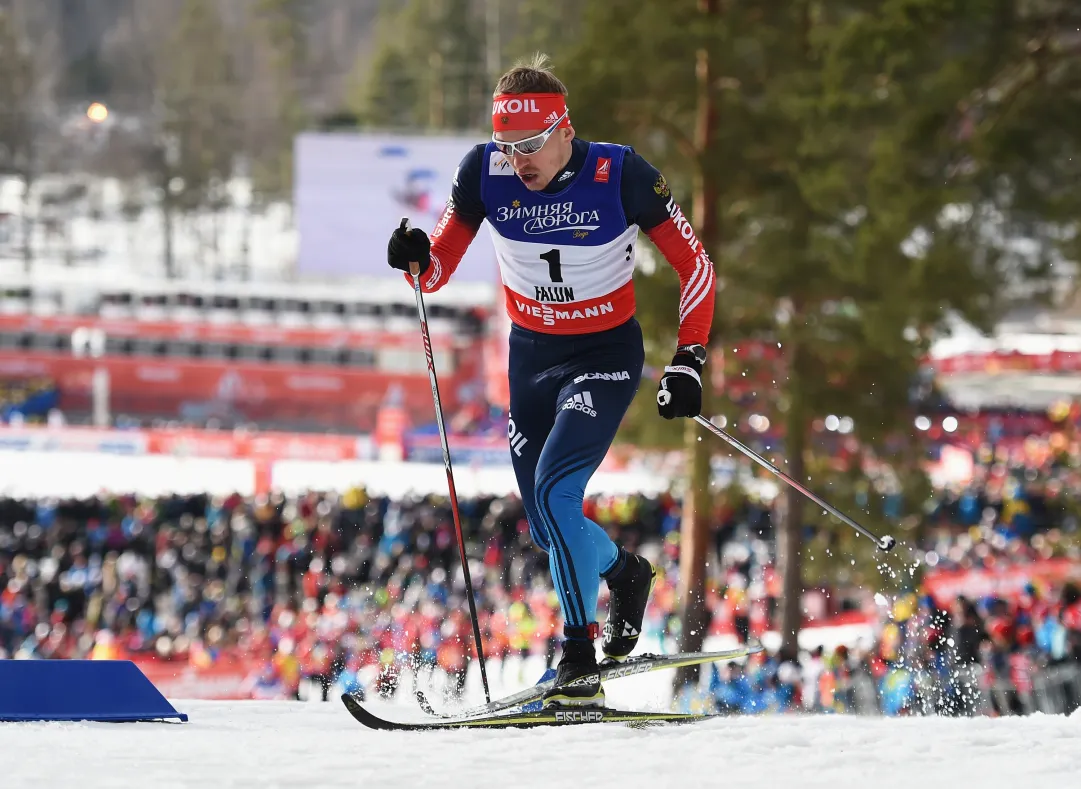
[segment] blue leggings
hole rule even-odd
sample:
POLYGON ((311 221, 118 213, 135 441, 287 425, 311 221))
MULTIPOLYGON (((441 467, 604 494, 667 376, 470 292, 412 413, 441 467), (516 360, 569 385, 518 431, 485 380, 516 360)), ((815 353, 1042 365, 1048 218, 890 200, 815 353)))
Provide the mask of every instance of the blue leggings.
POLYGON ((603 529, 582 514, 585 486, 606 455, 624 415, 638 388, 644 360, 641 329, 635 318, 613 329, 588 335, 546 335, 512 326, 509 342, 510 421, 508 431, 513 466, 534 542, 549 555, 549 564, 566 625, 580 627, 595 622, 600 576, 614 567, 619 549, 603 529))

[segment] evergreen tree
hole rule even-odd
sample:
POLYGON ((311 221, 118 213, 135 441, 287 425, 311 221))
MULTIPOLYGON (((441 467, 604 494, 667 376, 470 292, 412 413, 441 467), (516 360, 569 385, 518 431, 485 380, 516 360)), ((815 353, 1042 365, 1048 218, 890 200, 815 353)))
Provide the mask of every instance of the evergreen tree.
MULTIPOLYGON (((991 85, 968 62, 993 57, 996 3, 902 0, 881 4, 798 2, 749 6, 680 0, 662 4, 590 3, 575 54, 564 66, 575 98, 571 116, 584 136, 630 141, 666 171, 675 194, 692 200, 691 216, 717 267, 720 288, 714 346, 753 339, 780 346, 783 361, 774 391, 757 393, 783 424, 783 468, 796 479, 807 480, 815 421, 828 413, 852 418, 858 439, 872 447, 909 428, 908 391, 928 342, 952 312, 985 326, 1017 273, 1043 275, 1047 267, 1010 259, 988 228, 986 212, 949 206, 1004 206, 991 187, 1013 169, 1011 184, 1021 176, 1021 155, 1003 142, 1004 128, 963 141, 954 133, 957 106, 991 85), (969 38, 965 20, 982 8, 986 22, 982 37, 969 38), (715 116, 701 110, 711 101, 715 116)), ((790 489, 783 494, 777 556, 783 579, 782 650, 793 655, 801 618, 803 526, 813 520, 800 493, 790 489)), ((641 274, 639 315, 648 334, 653 364, 661 364, 672 350, 676 277, 662 264, 653 274, 641 274)), ((682 529, 685 583, 682 594, 700 599, 703 551, 685 544, 702 542, 708 510, 694 503, 682 529)), ((640 438, 656 434, 656 421, 652 387, 645 387, 626 434, 640 438)), ((692 494, 705 495, 695 431, 685 435, 692 494)), ((1033 220, 1047 217, 1049 195, 1066 202, 1063 191, 1041 190, 1026 204, 1033 220)), ((704 632, 689 608, 681 648, 694 648, 704 632)), ((984 73, 1000 75, 1019 64, 999 52, 984 73)), ((1070 152, 1066 135, 1044 132, 1063 158, 1070 152)), ((1009 194, 1027 195, 1018 185, 1009 194)))
POLYGON ((412 0, 401 10, 384 5, 378 23, 378 48, 370 60, 358 64, 356 71, 357 86, 351 101, 362 125, 383 128, 416 128, 458 130, 482 128, 487 118, 487 104, 491 90, 485 68, 483 9, 477 9, 470 0, 412 0))
POLYGON ((258 78, 266 83, 267 90, 258 92, 260 106, 251 108, 247 114, 247 151, 251 158, 252 187, 256 205, 290 198, 293 190, 293 140, 308 122, 300 90, 309 56, 305 21, 310 10, 311 0, 255 0, 252 23, 259 65, 258 78))
POLYGON ((23 252, 25 269, 29 273, 32 263, 32 251, 30 236, 29 204, 38 166, 38 139, 34 121, 36 106, 36 79, 34 63, 28 42, 18 29, 9 13, 0 8, 0 174, 12 174, 23 182, 23 252))
POLYGON ((173 223, 177 212, 194 212, 207 209, 219 210, 228 204, 227 184, 233 173, 241 143, 238 113, 239 95, 230 46, 215 5, 211 0, 186 0, 176 30, 167 42, 159 87, 162 122, 162 143, 153 159, 155 179, 160 186, 165 234, 165 266, 167 276, 175 276, 172 254, 173 223))

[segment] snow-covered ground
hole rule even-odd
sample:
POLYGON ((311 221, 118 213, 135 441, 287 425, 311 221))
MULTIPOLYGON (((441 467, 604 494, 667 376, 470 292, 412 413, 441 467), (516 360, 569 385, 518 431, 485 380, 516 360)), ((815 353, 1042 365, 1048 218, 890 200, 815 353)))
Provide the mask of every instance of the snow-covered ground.
MULTIPOLYGON (((1081 772, 1081 712, 1069 718, 1044 716, 1004 719, 885 719, 848 716, 726 718, 678 728, 636 730, 613 724, 530 730, 400 733, 373 732, 356 723, 339 703, 177 701, 174 706, 190 715, 189 724, 112 724, 66 723, 0 724, 0 785, 8 789, 136 787, 208 789, 212 787, 345 787, 366 789, 420 787, 619 787, 812 787, 884 789, 1077 787, 1081 772)), ((401 718, 421 715, 395 702, 380 709, 401 718)))

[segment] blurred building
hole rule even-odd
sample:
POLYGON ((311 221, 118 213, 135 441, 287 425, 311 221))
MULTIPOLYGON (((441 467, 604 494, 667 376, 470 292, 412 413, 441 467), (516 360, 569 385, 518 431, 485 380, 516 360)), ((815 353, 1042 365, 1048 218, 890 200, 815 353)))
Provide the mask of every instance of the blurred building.
MULTIPOLYGON (((413 289, 385 264, 386 238, 404 215, 429 232, 440 218, 456 165, 472 138, 312 133, 298 137, 296 193, 292 203, 252 209, 250 187, 243 178, 227 186, 227 205, 175 218, 168 234, 152 188, 133 196, 130 185, 85 174, 43 177, 29 204, 23 204, 18 182, 0 180, 0 380, 54 379, 65 420, 76 425, 94 421, 94 377, 107 392, 109 421, 144 424, 167 422, 225 427, 254 424, 264 428, 371 433, 389 391, 406 413, 431 415, 431 396, 413 289)), ((496 272, 487 234, 482 234, 460 268, 455 284, 425 299, 444 408, 450 413, 484 396, 488 319, 494 307, 496 272)))
MULTIPOLYGON (((431 409, 428 376, 411 290, 401 281, 371 282, 348 297, 339 289, 292 283, 104 282, 79 285, 79 309, 71 309, 63 286, 28 280, 7 283, 0 297, 0 377, 7 379, 52 378, 58 384, 60 408, 72 423, 91 422, 93 370, 101 368, 109 374, 110 412, 142 421, 171 419, 199 425, 213 419, 223 426, 251 423, 280 428, 369 432, 375 427, 377 409, 392 385, 401 388, 407 407, 423 414, 431 409), (101 331, 100 357, 78 348, 72 337, 81 330, 101 331)), ((434 355, 448 407, 457 406, 459 385, 476 380, 488 305, 431 297, 428 312, 434 355)))

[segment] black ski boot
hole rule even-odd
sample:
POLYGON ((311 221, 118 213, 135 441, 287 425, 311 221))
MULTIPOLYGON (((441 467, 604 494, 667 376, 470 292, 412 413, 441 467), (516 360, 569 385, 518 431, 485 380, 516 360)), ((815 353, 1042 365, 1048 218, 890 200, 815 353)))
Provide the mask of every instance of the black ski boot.
POLYGON ((616 564, 611 571, 604 576, 609 588, 610 596, 608 615, 603 632, 602 650, 605 656, 604 663, 624 661, 634 649, 639 638, 648 601, 656 580, 656 571, 649 561, 639 555, 628 553, 621 547, 616 564))
POLYGON ((564 632, 567 639, 563 645, 563 653, 558 666, 553 688, 545 694, 542 704, 543 708, 560 707, 604 707, 605 697, 597 662, 594 641, 598 633, 598 626, 594 623, 586 627, 564 626, 564 632))

